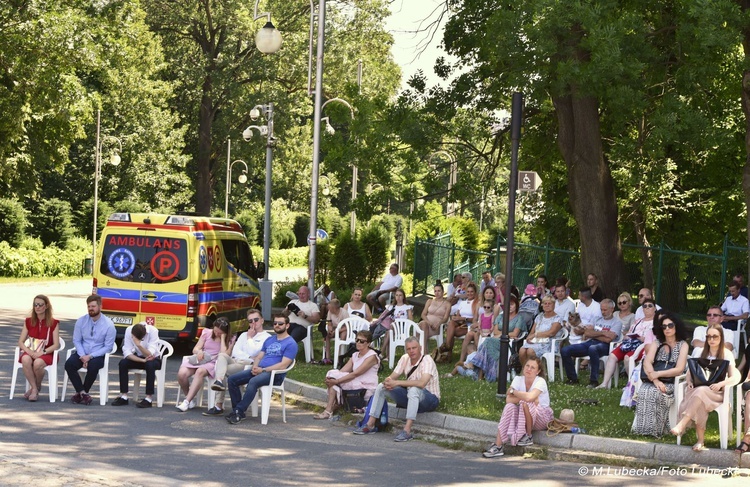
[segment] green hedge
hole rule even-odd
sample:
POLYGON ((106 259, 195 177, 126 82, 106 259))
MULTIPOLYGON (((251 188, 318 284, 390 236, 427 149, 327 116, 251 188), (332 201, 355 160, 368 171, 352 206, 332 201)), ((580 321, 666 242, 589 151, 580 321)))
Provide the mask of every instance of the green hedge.
POLYGON ((0 245, 0 277, 11 277, 15 278, 28 277, 55 277, 78 276, 82 274, 83 259, 91 253, 83 250, 63 250, 53 246, 41 249, 19 249, 13 248, 4 240, 0 245))
MULTIPOLYGON (((270 249, 269 254, 270 266, 273 268, 300 267, 305 267, 308 265, 309 247, 297 247, 289 249, 270 249)), ((263 248, 260 246, 250 246, 255 260, 259 261, 263 260, 263 248)))

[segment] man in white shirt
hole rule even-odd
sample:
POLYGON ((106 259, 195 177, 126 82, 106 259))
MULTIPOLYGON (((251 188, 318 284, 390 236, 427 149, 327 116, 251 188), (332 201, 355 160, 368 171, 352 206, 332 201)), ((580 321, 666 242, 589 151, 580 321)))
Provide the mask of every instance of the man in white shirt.
POLYGON ((124 358, 120 360, 119 365, 120 395, 113 401, 112 406, 123 406, 128 405, 129 369, 140 369, 146 371, 146 396, 135 405, 139 408, 152 408, 156 370, 161 368, 162 360, 158 353, 157 342, 159 338, 158 329, 154 326, 142 322, 130 326, 126 329, 123 340, 122 349, 124 358))
MULTIPOLYGON (((697 326, 694 331, 693 338, 691 344, 694 348, 693 352, 691 356, 695 358, 699 358, 705 345, 707 328, 714 324, 719 325, 722 323, 724 316, 723 312, 719 306, 711 306, 707 312, 707 326, 697 326)), ((733 343, 734 333, 730 329, 723 328, 725 348, 733 351, 734 347, 733 343)))
POLYGON ((211 387, 213 391, 218 391, 214 406, 201 414, 205 416, 212 416, 221 417, 224 413, 223 407, 225 396, 226 387, 223 381, 228 376, 244 370, 248 366, 254 364, 254 359, 261 350, 264 343, 271 335, 263 329, 263 321, 260 310, 252 309, 247 311, 248 330, 240 335, 231 347, 231 356, 226 353, 220 353, 217 359, 215 367, 215 380, 211 387))
POLYGON ((741 286, 738 282, 734 281, 729 286, 729 295, 725 300, 721 307, 724 316, 723 327, 730 330, 738 330, 738 320, 747 319, 750 314, 750 301, 739 293, 741 286))
POLYGON ((298 343, 307 337, 307 327, 313 323, 317 324, 320 320, 320 311, 316 303, 310 300, 310 289, 306 286, 301 286, 298 291, 298 299, 291 300, 282 313, 285 316, 289 317, 290 325, 288 331, 289 335, 298 343))
POLYGON ((392 263, 389 269, 389 273, 385 275, 383 279, 375 286, 371 293, 367 295, 366 300, 374 311, 378 313, 383 312, 389 293, 394 292, 402 286, 403 280, 402 276, 399 273, 399 267, 397 263, 392 263))
POLYGON ((575 312, 575 302, 571 298, 567 296, 567 289, 565 285, 558 285, 554 287, 555 305, 555 313, 562 318, 564 322, 568 322, 568 317, 571 312, 575 312))
POLYGON ((593 388, 599 386, 598 377, 600 357, 608 355, 610 342, 619 340, 622 332, 622 323, 613 315, 615 307, 614 301, 610 299, 604 299, 600 305, 600 316, 596 318, 592 324, 583 325, 584 329, 583 337, 587 340, 582 343, 565 347, 560 351, 567 378, 566 384, 578 384, 578 379, 574 364, 574 357, 589 356, 589 364, 590 374, 589 387, 593 388))
MULTIPOLYGON (((638 294, 638 298, 639 306, 635 313, 634 321, 636 322, 644 318, 644 314, 642 305, 645 299, 653 299, 653 294, 649 288, 642 288, 638 294)), ((656 303, 656 312, 662 308, 656 303)))
POLYGON ((600 304, 593 299, 590 288, 586 287, 580 289, 579 294, 579 303, 576 310, 579 314, 581 319, 581 324, 571 329, 569 336, 569 344, 576 345, 582 342, 586 325, 593 325, 597 319, 602 317, 600 304))
POLYGON ((461 287, 462 281, 461 274, 455 274, 452 282, 448 284, 447 288, 447 292, 445 297, 450 301, 452 300, 456 293, 461 287))

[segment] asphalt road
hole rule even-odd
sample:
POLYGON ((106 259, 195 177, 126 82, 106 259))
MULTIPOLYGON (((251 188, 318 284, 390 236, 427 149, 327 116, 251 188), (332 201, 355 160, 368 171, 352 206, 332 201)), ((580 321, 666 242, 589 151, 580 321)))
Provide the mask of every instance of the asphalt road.
MULTIPOLYGON (((182 414, 173 407, 177 392, 176 375, 181 357, 169 359, 165 408, 145 410, 129 407, 98 406, 96 385, 94 404, 87 407, 66 402, 49 403, 45 387, 36 404, 23 400, 21 384, 13 401, 8 400, 13 352, 25 315, 29 312, 34 294, 48 294, 61 324, 62 337, 70 341, 75 318, 85 313, 85 296, 90 292, 90 280, 0 285, 0 485, 8 486, 119 485, 325 485, 495 485, 509 483, 539 486, 582 485, 621 485, 645 474, 641 472, 622 472, 614 468, 594 476, 594 466, 510 457, 487 460, 476 452, 451 451, 427 442, 394 443, 392 433, 363 436, 351 435, 351 428, 339 423, 313 420, 310 411, 287 406, 287 424, 282 423, 279 403, 273 405, 268 426, 262 426, 256 417, 233 426, 222 419, 202 417, 200 407, 182 414)), ((649 484, 666 485, 681 482, 731 484, 740 479, 724 481, 716 477, 666 472, 654 477, 647 475, 649 484)), ((110 364, 110 402, 118 390, 116 368, 119 357, 114 355, 110 364)))

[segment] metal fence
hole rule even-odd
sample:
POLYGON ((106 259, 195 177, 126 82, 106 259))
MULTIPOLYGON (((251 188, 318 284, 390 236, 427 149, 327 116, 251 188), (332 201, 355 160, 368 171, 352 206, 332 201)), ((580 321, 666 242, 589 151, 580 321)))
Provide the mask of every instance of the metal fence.
MULTIPOLYGON (((664 307, 677 310, 686 315, 702 315, 710 305, 721 303, 726 293, 726 285, 737 272, 746 274, 748 266, 748 247, 734 245, 724 236, 721 254, 704 254, 673 249, 663 242, 658 246, 649 247, 623 243, 623 252, 629 288, 633 294, 653 281, 656 300, 664 307)), ((449 234, 443 234, 435 239, 415 241, 414 277, 413 294, 429 294, 435 281, 450 282, 454 274, 469 271, 477 282, 483 271, 503 272, 505 265, 505 240, 499 237, 495 248, 490 253, 456 247, 449 234)), ((520 289, 529 283, 535 283, 536 275, 545 274, 553 281, 558 276, 567 276, 571 281, 571 289, 579 289, 584 283, 584 276, 580 276, 580 251, 556 248, 547 241, 544 245, 515 242, 513 275, 506 278, 520 289)))

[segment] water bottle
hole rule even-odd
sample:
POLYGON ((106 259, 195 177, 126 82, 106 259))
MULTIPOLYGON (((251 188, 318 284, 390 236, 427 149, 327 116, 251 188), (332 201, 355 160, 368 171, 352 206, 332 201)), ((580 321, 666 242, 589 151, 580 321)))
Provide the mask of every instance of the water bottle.
POLYGON ((577 427, 573 427, 572 429, 571 427, 571 433, 574 434, 585 434, 585 430, 582 428, 577 427))
POLYGON ((286 293, 286 297, 292 300, 300 299, 299 298, 299 296, 295 293, 291 291, 287 291, 286 293))

